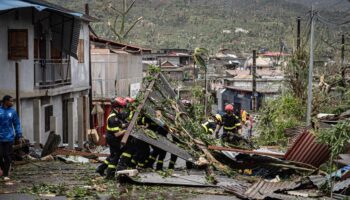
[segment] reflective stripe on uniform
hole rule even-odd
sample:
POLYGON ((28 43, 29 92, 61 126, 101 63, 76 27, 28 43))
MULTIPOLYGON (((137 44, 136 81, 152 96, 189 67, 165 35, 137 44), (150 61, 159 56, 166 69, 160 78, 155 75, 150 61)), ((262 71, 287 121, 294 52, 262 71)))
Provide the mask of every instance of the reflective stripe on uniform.
POLYGON ((144 165, 144 163, 138 163, 138 166, 143 167, 144 165))
POLYGON ((175 164, 175 162, 173 161, 171 161, 168 163, 175 164))
POLYGON ((236 126, 230 127, 224 127, 226 126, 222 127, 226 130, 234 130, 232 129, 236 128, 236 126))
POLYGON ((135 111, 131 111, 128 117, 128 120, 131 120, 133 118, 134 112, 135 111))
POLYGON ((107 130, 110 131, 114 131, 115 132, 120 131, 120 128, 118 127, 109 127, 107 124, 107 130))
MULTIPOLYGON (((109 127, 108 122, 107 124, 107 128, 106 126, 107 131, 111 131, 115 132, 120 130, 120 128, 118 127, 109 127)), ((108 116, 107 121, 109 120, 109 118, 116 116, 116 113, 112 113, 108 116)))
POLYGON ((136 164, 136 161, 133 159, 132 158, 131 163, 136 164))
POLYGON ((114 165, 110 164, 109 166, 108 164, 108 168, 115 169, 116 169, 116 165, 114 165))
POLYGON ((152 156, 149 156, 149 159, 155 160, 156 158, 152 156))
POLYGON ((104 160, 104 163, 108 165, 109 165, 109 161, 108 160, 104 160))
POLYGON ((201 125, 205 130, 206 134, 208 131, 208 129, 206 125, 208 123, 203 123, 205 124, 201 124, 201 125))
POLYGON ((160 163, 163 163, 163 160, 159 160, 156 162, 160 163))
POLYGON ((214 131, 214 130, 210 128, 209 131, 211 133, 215 132, 214 131))
POLYGON ((241 125, 242 124, 238 123, 234 125, 237 127, 241 125))
POLYGON ((131 154, 125 152, 121 154, 123 155, 121 156, 131 158, 131 154))

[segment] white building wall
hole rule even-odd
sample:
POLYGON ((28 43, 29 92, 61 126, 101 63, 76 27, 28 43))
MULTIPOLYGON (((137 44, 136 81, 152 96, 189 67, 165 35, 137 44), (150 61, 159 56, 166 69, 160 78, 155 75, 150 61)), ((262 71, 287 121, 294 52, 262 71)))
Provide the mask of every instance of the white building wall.
POLYGON ((8 60, 8 29, 28 29, 28 45, 29 49, 28 56, 29 59, 19 61, 20 79, 20 84, 21 92, 31 92, 34 87, 34 64, 33 60, 34 54, 33 50, 34 40, 34 31, 33 26, 31 21, 32 17, 30 10, 24 10, 19 13, 19 19, 15 21, 15 12, 11 12, 0 16, 0 36, 1 40, 0 45, 0 61, 1 65, 0 82, 0 96, 6 94, 15 95, 14 93, 16 84, 15 80, 15 61, 8 60))
POLYGON ((35 140, 34 139, 33 126, 33 103, 32 99, 28 99, 30 100, 25 100, 21 101, 21 108, 20 118, 24 120, 21 120, 21 125, 23 133, 23 136, 31 141, 35 140))
POLYGON ((33 107, 33 99, 38 98, 49 98, 48 104, 42 105, 40 109, 41 117, 40 138, 39 142, 43 144, 46 142, 49 132, 45 132, 45 111, 44 109, 46 105, 53 105, 53 114, 56 118, 56 133, 62 136, 63 131, 62 106, 62 102, 63 96, 71 94, 74 99, 73 110, 73 125, 74 141, 78 140, 78 121, 77 112, 84 112, 78 109, 77 102, 77 98, 81 95, 88 93, 89 83, 89 33, 88 24, 83 21, 80 33, 80 38, 84 40, 84 63, 80 63, 75 59, 71 57, 71 70, 72 84, 66 86, 50 89, 40 89, 34 88, 34 28, 32 22, 32 9, 21 9, 19 12, 19 19, 15 21, 15 12, 10 12, 0 16, 0 36, 1 40, 0 45, 0 97, 6 94, 11 95, 15 97, 16 84, 15 71, 15 62, 8 60, 8 29, 28 29, 28 59, 19 61, 19 69, 21 104, 20 118, 24 136, 32 142, 34 141, 34 136, 33 129, 34 125, 33 116, 34 112, 33 107))

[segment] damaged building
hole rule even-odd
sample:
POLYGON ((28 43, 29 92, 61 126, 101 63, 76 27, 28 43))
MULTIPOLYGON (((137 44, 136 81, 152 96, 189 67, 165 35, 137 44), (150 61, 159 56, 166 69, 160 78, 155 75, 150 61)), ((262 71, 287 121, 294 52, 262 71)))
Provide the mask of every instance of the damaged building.
POLYGON ((8 94, 16 98, 16 108, 22 123, 24 137, 36 143, 45 143, 50 131, 54 131, 62 137, 62 143, 72 146, 78 141, 81 146, 89 121, 89 90, 90 86, 89 71, 89 23, 96 20, 87 15, 69 10, 53 4, 38 0, 19 0, 15 1, 0 1, 0 35, 3 41, 0 45, 1 72, 0 77, 0 96, 8 94))

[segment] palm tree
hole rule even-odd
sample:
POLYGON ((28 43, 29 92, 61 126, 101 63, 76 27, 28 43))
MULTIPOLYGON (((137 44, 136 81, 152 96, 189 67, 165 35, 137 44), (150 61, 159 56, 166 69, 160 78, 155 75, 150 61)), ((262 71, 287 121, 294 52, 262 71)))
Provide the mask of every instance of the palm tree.
POLYGON ((209 52, 207 49, 203 48, 195 48, 193 55, 193 58, 196 64, 197 65, 198 65, 202 68, 204 68, 205 72, 204 76, 205 82, 205 100, 204 111, 206 117, 207 115, 207 67, 206 60, 208 60, 209 56, 209 52))

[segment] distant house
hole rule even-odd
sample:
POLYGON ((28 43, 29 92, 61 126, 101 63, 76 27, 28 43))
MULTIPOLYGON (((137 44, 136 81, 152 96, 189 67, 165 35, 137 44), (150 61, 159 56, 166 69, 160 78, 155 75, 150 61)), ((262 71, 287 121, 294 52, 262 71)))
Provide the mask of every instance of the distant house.
POLYGON ((253 95, 257 95, 258 104, 258 108, 261 104, 263 98, 273 98, 280 94, 283 86, 284 77, 283 72, 279 70, 267 69, 262 70, 257 70, 256 89, 257 94, 253 94, 252 89, 252 76, 249 70, 226 70, 227 75, 224 79, 224 85, 223 89, 219 90, 217 94, 218 102, 218 110, 222 111, 225 105, 229 103, 233 103, 238 110, 242 108, 246 110, 252 110, 252 103, 251 105, 253 95))
POLYGON ((95 19, 86 15, 40 0, 18 0, 14 1, 0 1, 0 37, 2 41, 0 45, 0 60, 1 64, 0 83, 0 95, 9 94, 16 98, 16 107, 21 120, 24 136, 32 142, 45 143, 50 132, 54 131, 62 137, 62 143, 67 144, 72 148, 77 142, 80 147, 85 137, 86 130, 89 124, 89 76, 89 23, 95 19))

